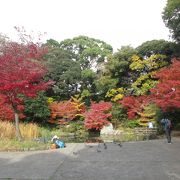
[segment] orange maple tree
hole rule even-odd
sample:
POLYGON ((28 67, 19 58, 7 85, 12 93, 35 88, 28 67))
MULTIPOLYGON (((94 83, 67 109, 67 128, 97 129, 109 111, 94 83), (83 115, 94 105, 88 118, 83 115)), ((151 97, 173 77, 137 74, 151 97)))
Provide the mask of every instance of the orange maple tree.
POLYGON ((58 124, 66 124, 70 121, 74 120, 77 116, 82 116, 82 114, 85 110, 85 105, 76 99, 72 97, 70 100, 66 101, 56 102, 50 103, 49 107, 50 107, 51 112, 51 116, 49 121, 47 122, 58 124))

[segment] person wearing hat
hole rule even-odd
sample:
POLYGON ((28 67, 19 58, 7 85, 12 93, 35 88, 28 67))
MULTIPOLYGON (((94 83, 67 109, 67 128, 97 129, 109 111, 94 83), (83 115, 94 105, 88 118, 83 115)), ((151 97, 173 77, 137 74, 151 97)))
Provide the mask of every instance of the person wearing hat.
POLYGON ((54 136, 53 137, 51 140, 53 143, 54 144, 56 144, 57 148, 62 148, 66 147, 64 141, 60 140, 60 138, 56 135, 54 136))

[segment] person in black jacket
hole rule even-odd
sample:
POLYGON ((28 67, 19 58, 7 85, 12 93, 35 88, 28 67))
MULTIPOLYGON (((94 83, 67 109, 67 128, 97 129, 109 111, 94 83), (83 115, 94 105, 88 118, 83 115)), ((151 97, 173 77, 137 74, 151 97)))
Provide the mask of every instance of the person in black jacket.
POLYGON ((161 124, 163 125, 165 133, 167 140, 168 143, 171 144, 171 133, 172 127, 171 122, 168 118, 164 118, 161 120, 161 124))

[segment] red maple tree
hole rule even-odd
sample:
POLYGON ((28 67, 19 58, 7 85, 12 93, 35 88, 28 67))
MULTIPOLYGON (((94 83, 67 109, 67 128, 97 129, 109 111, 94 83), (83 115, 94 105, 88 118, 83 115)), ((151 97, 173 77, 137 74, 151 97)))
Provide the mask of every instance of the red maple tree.
POLYGON ((144 107, 148 104, 149 100, 150 99, 146 96, 126 96, 128 97, 124 97, 121 101, 118 102, 123 105, 123 107, 127 109, 128 119, 134 119, 136 116, 137 115, 143 111, 144 107))
POLYGON ((84 125, 85 123, 85 128, 89 130, 92 129, 100 130, 102 129, 104 125, 106 125, 110 123, 108 120, 112 115, 108 112, 110 111, 112 107, 112 103, 110 102, 106 102, 94 103, 92 102, 91 106, 89 111, 86 111, 84 115, 85 115, 85 120, 84 125))
MULTIPOLYGON (((14 119, 14 114, 12 109, 10 105, 6 103, 4 103, 4 97, 3 99, 2 95, 0 95, 0 120, 3 121, 13 121, 14 119)), ((25 118, 25 117, 24 113, 23 115, 24 107, 23 105, 18 105, 17 108, 19 112, 19 118, 21 119, 25 118)))
POLYGON ((171 62, 173 63, 168 67, 161 69, 156 75, 156 76, 159 80, 159 82, 155 88, 151 89, 151 99, 164 111, 169 111, 172 109, 176 108, 180 108, 180 59, 175 59, 171 62))
POLYGON ((10 104, 4 104, 4 101, 1 95, 0 98, 0 120, 3 121, 12 121, 14 119, 13 112, 13 111, 9 105, 10 104))
POLYGON ((0 58, 0 92, 3 102, 4 103, 9 105, 13 111, 14 115, 15 122, 16 128, 16 136, 20 141, 22 138, 19 128, 19 118, 20 110, 22 110, 23 101, 23 96, 31 97, 35 97, 38 91, 46 89, 50 84, 50 82, 46 83, 43 81, 43 77, 46 73, 46 69, 39 60, 43 57, 42 56, 47 52, 37 44, 31 42, 25 43, 27 44, 22 43, 22 44, 14 42, 7 42, 0 50, 1 51, 0 58))

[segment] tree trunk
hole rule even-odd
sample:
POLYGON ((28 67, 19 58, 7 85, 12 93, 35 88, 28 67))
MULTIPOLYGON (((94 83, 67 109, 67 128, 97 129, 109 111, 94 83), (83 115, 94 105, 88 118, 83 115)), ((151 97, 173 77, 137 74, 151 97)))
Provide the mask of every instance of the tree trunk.
POLYGON ((20 142, 22 139, 22 137, 19 126, 19 116, 17 112, 18 111, 14 111, 15 119, 15 125, 16 133, 16 137, 20 142))
POLYGON ((99 137, 100 135, 100 130, 92 129, 87 130, 89 131, 89 137, 99 137))

